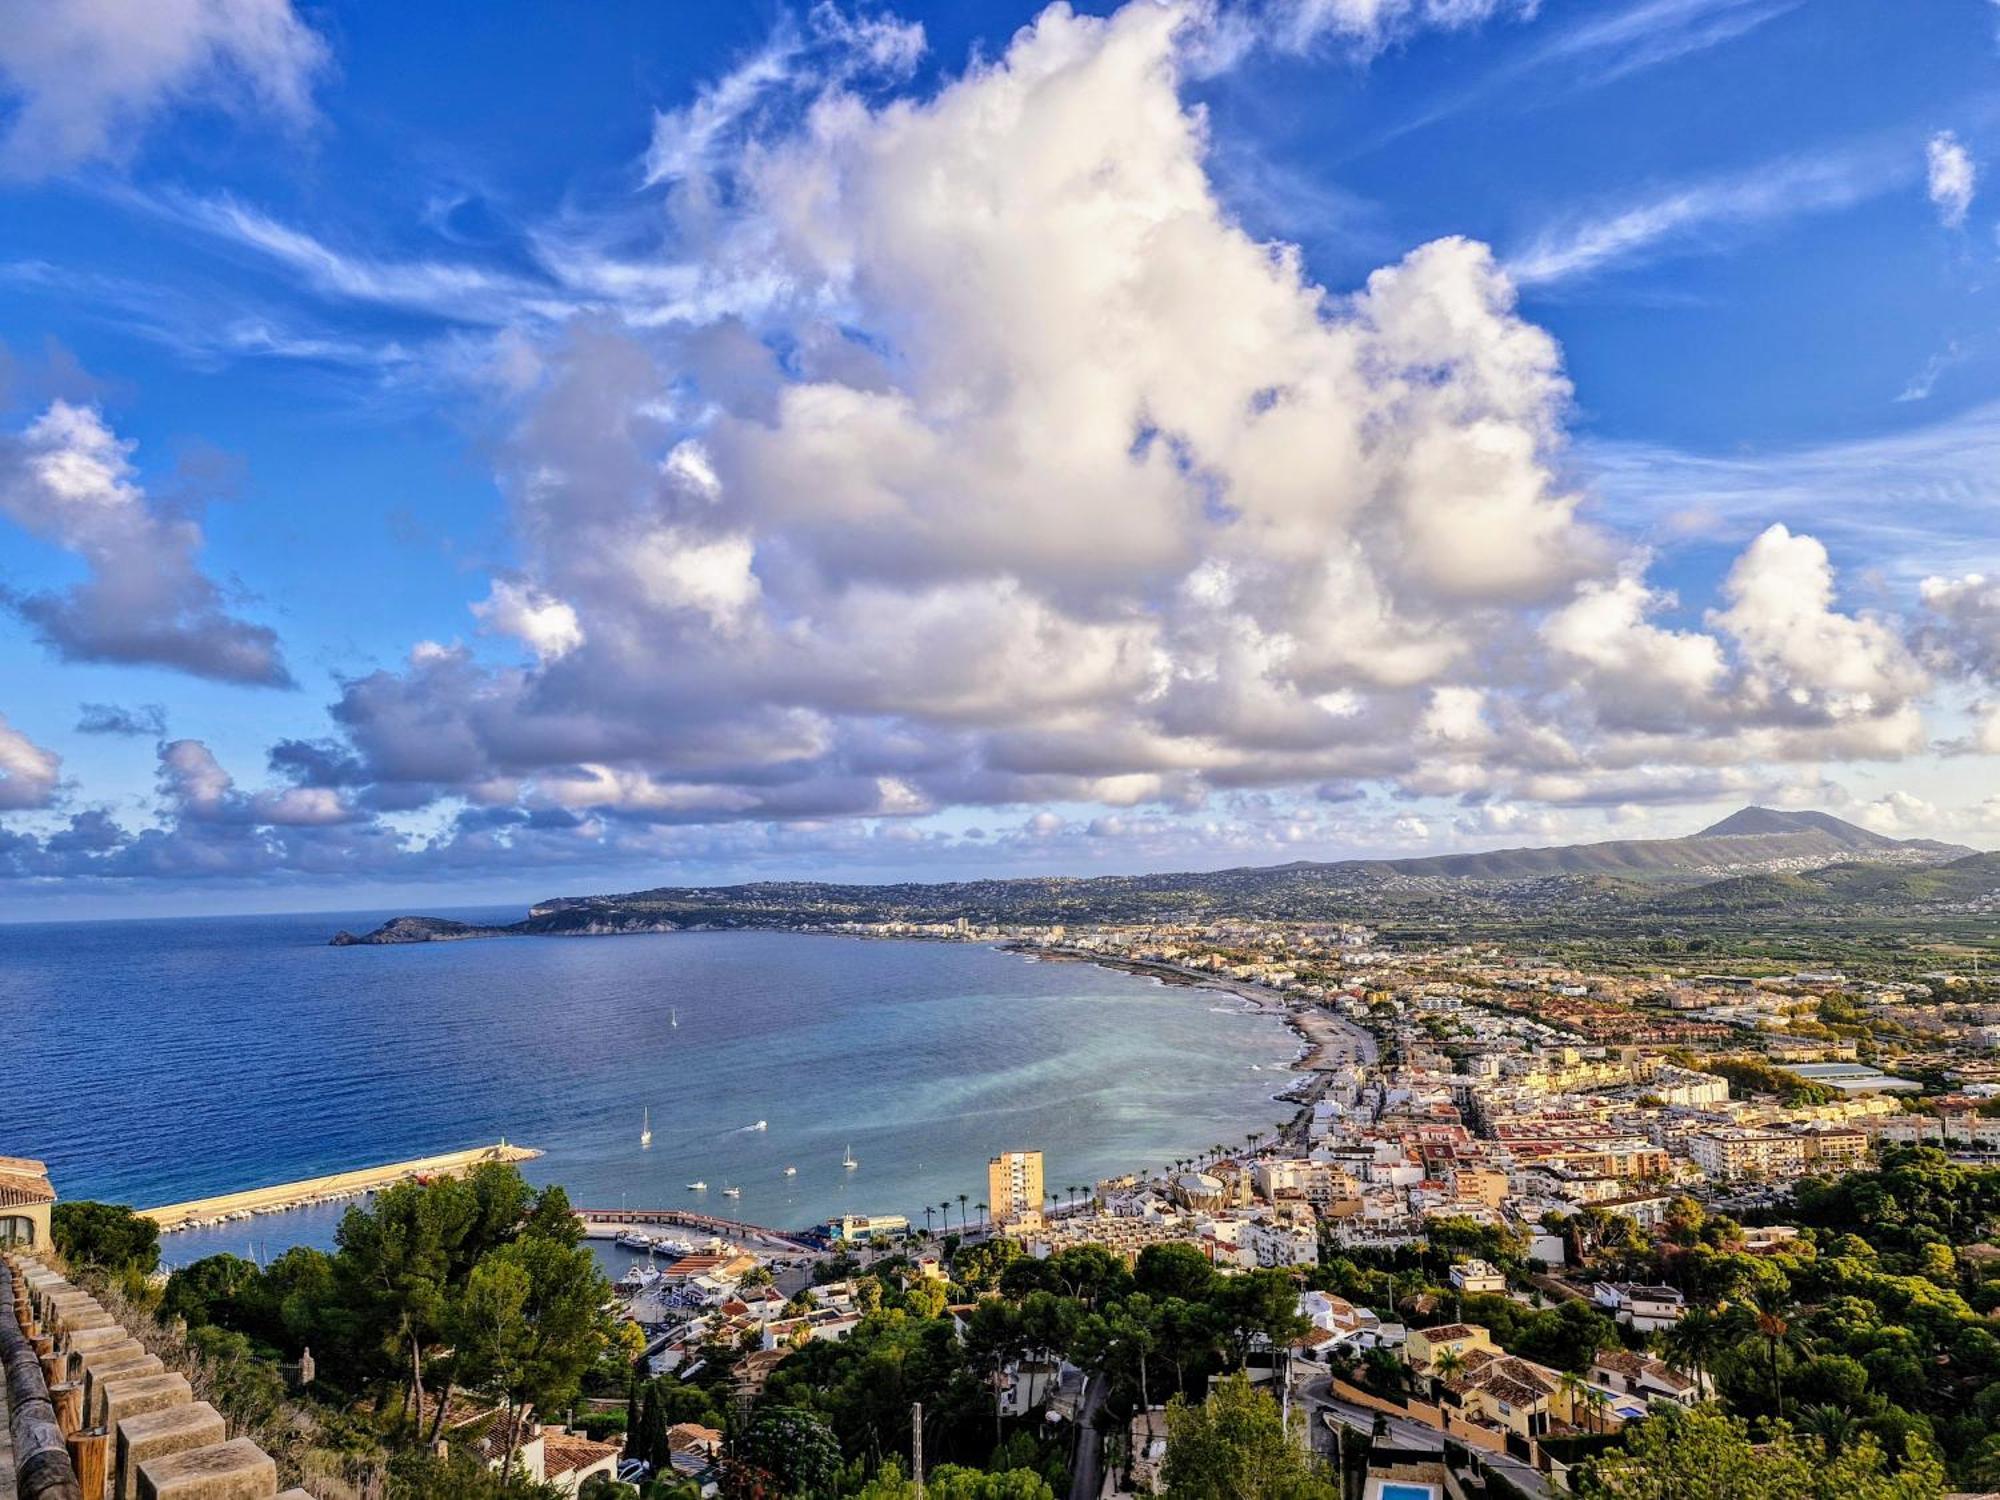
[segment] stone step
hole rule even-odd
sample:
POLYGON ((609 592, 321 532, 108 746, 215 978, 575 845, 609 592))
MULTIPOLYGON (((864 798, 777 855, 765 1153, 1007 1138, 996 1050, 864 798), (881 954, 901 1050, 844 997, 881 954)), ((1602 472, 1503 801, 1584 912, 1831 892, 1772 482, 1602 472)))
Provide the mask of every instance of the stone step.
POLYGON ((138 1500, 273 1500, 276 1495, 276 1467, 273 1460, 248 1439, 239 1439, 169 1455, 139 1465, 138 1500))
POLYGON ((121 1419, 114 1434, 110 1493, 113 1500, 137 1500, 139 1465, 191 1449, 219 1445, 227 1439, 226 1425, 220 1414, 208 1402, 193 1402, 121 1419))

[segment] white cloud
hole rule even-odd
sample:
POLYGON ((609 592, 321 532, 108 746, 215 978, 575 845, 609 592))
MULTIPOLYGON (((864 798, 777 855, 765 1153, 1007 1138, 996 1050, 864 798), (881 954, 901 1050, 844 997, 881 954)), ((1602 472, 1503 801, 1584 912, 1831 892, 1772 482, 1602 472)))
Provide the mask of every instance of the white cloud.
POLYGON ((283 122, 297 124, 311 118, 311 87, 328 60, 325 45, 293 9, 289 0, 45 0, 0 0, 0 103, 11 97, 12 116, 0 141, 0 174, 30 178, 50 177, 92 160, 123 157, 152 118, 174 105, 190 103, 254 107, 283 122))
POLYGON ((18 811, 45 808, 52 802, 59 784, 61 760, 56 754, 34 743, 21 731, 13 727, 4 714, 0 714, 0 811, 18 811))
POLYGON ((1704 247, 1717 231, 1744 229, 1802 214, 1840 210, 1888 189, 1904 175, 1881 153, 1866 150, 1768 163, 1746 173, 1668 187, 1648 197, 1553 223, 1506 259, 1508 273, 1521 285, 1549 284, 1591 275, 1613 266, 1704 247))
POLYGON ((1942 130, 1931 136, 1926 145, 1926 182, 1929 199, 1938 212, 1940 222, 1950 229, 1963 226, 1975 194, 1977 170, 1969 151, 1951 130, 1942 130))
POLYGON ((0 588, 0 601, 34 625, 45 643, 68 660, 154 664, 222 681, 271 686, 291 685, 274 631, 231 614, 221 589, 199 566, 203 530, 193 516, 155 502, 140 486, 131 459, 132 444, 118 438, 95 408, 57 400, 19 434, 0 438, 0 516, 80 557, 90 569, 87 579, 65 590, 27 593, 0 588))
POLYGON ((573 606, 528 584, 497 577, 492 583, 488 599, 472 606, 473 612, 488 628, 522 641, 543 661, 555 660, 579 648, 586 638, 573 606))

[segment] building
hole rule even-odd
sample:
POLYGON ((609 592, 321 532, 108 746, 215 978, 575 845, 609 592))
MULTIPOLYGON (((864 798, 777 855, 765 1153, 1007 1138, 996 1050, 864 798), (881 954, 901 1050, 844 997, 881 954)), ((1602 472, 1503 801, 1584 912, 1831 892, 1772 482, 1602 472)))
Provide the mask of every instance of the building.
POLYGON ((56 1197, 43 1162, 26 1158, 0 1157, 0 1245, 36 1249, 46 1248, 50 1242, 51 1210, 56 1197))
POLYGON ((988 1204, 992 1222, 997 1226, 1013 1224, 1036 1224, 1041 1221, 1044 1199, 1044 1169, 1042 1151, 1008 1151, 989 1160, 988 1204))
POLYGON ((1454 1288, 1463 1294, 1484 1293, 1504 1294, 1507 1289, 1506 1275, 1484 1259, 1475 1258, 1453 1264, 1449 1269, 1449 1278, 1454 1288))
POLYGON ((898 1236, 908 1232, 909 1223, 906 1217, 899 1215, 845 1215, 829 1223, 828 1237, 838 1243, 849 1244, 865 1242, 877 1235, 898 1236))
POLYGON ((1596 1285, 1593 1296, 1598 1306, 1612 1313, 1617 1321, 1645 1334, 1671 1327, 1685 1312, 1684 1298, 1680 1290, 1667 1286, 1604 1282, 1596 1285))

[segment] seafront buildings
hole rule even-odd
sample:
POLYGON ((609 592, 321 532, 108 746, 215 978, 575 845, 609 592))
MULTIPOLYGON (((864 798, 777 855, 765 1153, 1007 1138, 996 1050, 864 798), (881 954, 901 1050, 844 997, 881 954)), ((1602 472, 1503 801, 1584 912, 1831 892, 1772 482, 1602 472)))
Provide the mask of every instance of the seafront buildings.
POLYGON ((1041 1220, 1045 1193, 1043 1155, 1040 1150, 1007 1151, 992 1158, 988 1166, 987 1200, 992 1222, 996 1225, 1038 1224, 1041 1220))

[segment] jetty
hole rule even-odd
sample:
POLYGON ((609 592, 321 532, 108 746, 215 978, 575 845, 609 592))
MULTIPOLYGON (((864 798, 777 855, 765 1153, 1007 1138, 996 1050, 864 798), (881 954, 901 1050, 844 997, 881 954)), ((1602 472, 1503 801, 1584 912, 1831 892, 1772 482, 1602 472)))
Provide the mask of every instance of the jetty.
POLYGON ((797 1232, 742 1222, 682 1209, 665 1208, 575 1209, 588 1238, 608 1238, 636 1226, 688 1228, 740 1243, 766 1248, 817 1252, 821 1248, 797 1232))
POLYGON ((503 1139, 497 1144, 141 1210, 140 1214, 155 1221, 163 1232, 322 1204, 363 1195, 405 1181, 462 1175, 488 1162, 516 1163, 541 1156, 541 1150, 513 1145, 503 1139))

